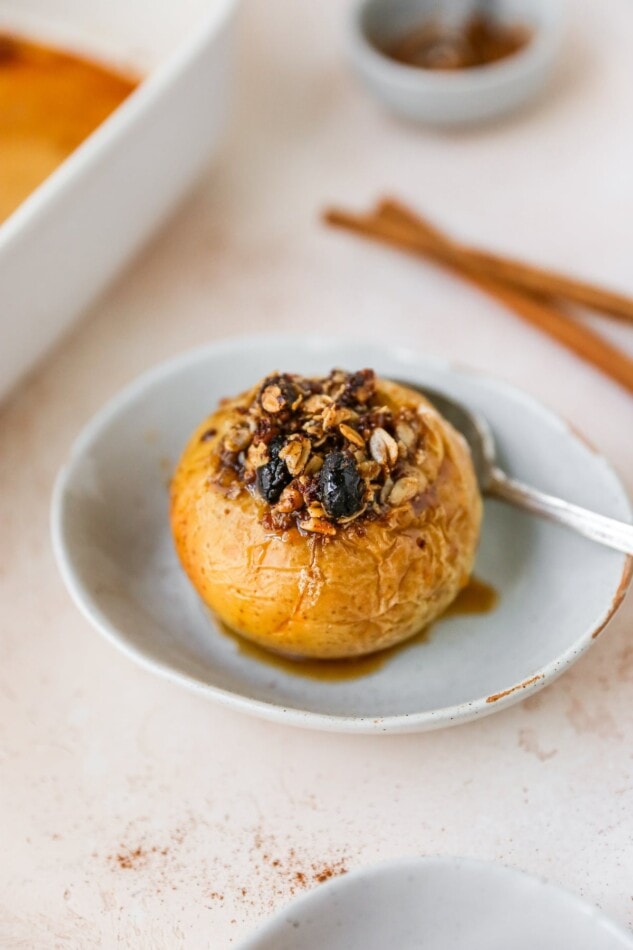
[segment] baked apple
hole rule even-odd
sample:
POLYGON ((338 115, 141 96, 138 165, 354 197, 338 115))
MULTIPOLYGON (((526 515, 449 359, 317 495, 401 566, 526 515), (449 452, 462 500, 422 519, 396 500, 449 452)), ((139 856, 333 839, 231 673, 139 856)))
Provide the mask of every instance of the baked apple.
POLYGON ((334 370, 325 378, 308 378, 294 374, 273 374, 236 398, 226 399, 194 433, 181 458, 171 485, 171 525, 177 553, 184 569, 205 604, 230 628, 265 648, 297 658, 348 658, 387 648, 419 632, 443 612, 469 579, 479 535, 482 505, 467 443, 420 393, 381 378, 367 369, 352 373, 334 370))

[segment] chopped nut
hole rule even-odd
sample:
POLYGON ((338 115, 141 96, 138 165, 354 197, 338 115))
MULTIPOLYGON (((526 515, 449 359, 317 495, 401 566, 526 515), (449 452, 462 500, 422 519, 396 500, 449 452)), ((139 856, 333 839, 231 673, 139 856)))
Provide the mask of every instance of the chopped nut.
POLYGON ((303 436, 293 435, 279 452, 279 458, 285 462, 289 472, 294 476, 300 474, 305 467, 309 458, 311 450, 311 441, 303 436))
POLYGON ((336 534, 336 527, 330 522, 322 518, 309 518, 306 520, 299 522, 300 526, 306 531, 325 535, 332 536, 336 534))
POLYGON ((389 505, 396 506, 405 503, 415 497, 421 490, 422 485, 420 479, 414 476, 405 476, 396 482, 390 492, 388 498, 389 505))
POLYGON ((348 375, 345 370, 339 368, 335 368, 330 372, 329 381, 331 385, 339 385, 346 381, 348 375))
POLYGON ((284 513, 292 512, 300 509, 304 503, 302 494, 293 484, 289 484, 282 492, 276 507, 277 510, 284 513))
POLYGON ((265 442, 262 441, 256 444, 251 443, 248 449, 247 456, 247 461, 248 465, 256 469, 265 464, 269 461, 269 453, 268 448, 265 442))
POLYGON ((396 442, 391 435, 382 428, 378 426, 373 432, 370 438, 369 445, 372 458, 381 465, 394 465, 398 458, 398 447, 396 442))
POLYGON ((323 437, 323 427, 321 421, 317 419, 312 419, 303 424, 303 431, 309 436, 314 439, 319 439, 323 437))
POLYGON ((281 389, 277 384, 271 384, 264 389, 261 398, 261 404, 265 411, 271 413, 278 413, 286 406, 286 400, 281 389))
POLYGON ((358 464, 359 472, 362 477, 370 481, 376 479, 379 475, 381 471, 381 467, 376 461, 365 461, 358 464))
POLYGON ((352 421, 358 418, 356 414, 352 410, 345 408, 339 408, 335 406, 330 406, 323 414, 323 426, 325 430, 339 427, 341 423, 352 421))
POLYGON ((313 394, 304 402, 302 411, 306 414, 311 415, 315 415, 323 412, 331 405, 332 401, 327 395, 321 394, 313 394))
POLYGON ((247 425, 237 425, 226 433, 224 440, 224 447, 230 452, 239 452, 247 448, 251 441, 252 437, 252 433, 247 425))
POLYGON ((325 510, 320 502, 314 502, 308 505, 308 512, 311 518, 320 518, 325 517, 325 510))
POLYGON ((398 438, 405 446, 407 450, 411 449, 414 445, 416 441, 416 435, 412 427, 406 422, 403 421, 396 424, 396 433, 398 438))
POLYGON ((309 505, 314 502, 317 497, 318 483, 313 476, 310 476, 303 474, 296 480, 297 486, 303 495, 305 504, 309 505))
MULTIPOLYGON (((334 535, 336 532, 335 524, 329 519, 323 507, 320 503, 316 502, 308 505, 308 516, 305 520, 301 522, 301 527, 308 531, 330 535, 334 535)), ((342 523, 348 520, 351 520, 359 514, 355 512, 350 518, 337 518, 336 521, 342 523)))
POLYGON ((362 404, 366 404, 374 394, 375 390, 375 380, 373 374, 370 377, 366 378, 362 386, 357 387, 354 391, 354 396, 357 401, 362 404))
POLYGON ((361 448, 365 448, 365 442, 360 433, 350 427, 348 424, 343 423, 339 425, 339 431, 346 440, 361 448))

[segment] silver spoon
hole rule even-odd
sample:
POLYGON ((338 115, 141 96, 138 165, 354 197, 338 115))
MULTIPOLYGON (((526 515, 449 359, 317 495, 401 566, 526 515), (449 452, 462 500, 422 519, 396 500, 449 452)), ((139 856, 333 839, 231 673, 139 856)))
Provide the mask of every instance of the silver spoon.
POLYGON ((506 475, 496 464, 495 441, 488 422, 479 414, 466 409, 462 404, 435 390, 402 380, 401 384, 418 391, 427 398, 437 409, 465 438, 469 445, 481 493, 500 499, 564 525, 597 542, 633 556, 633 525, 604 516, 532 488, 506 475))

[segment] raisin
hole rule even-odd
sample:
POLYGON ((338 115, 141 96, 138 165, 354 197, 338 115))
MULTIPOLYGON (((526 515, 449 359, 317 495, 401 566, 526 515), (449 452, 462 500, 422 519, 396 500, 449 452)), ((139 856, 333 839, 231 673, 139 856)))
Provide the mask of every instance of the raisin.
POLYGON ((358 471, 355 460, 351 456, 339 451, 334 451, 327 455, 321 470, 319 477, 320 498, 327 516, 335 519, 349 517, 356 513, 362 506, 364 491, 364 483, 358 471))
MULTIPOLYGON (((268 463, 259 467, 256 473, 256 480, 257 488, 261 496, 270 504, 275 504, 278 500, 284 488, 293 480, 284 461, 274 455, 268 463)), ((277 450, 277 456, 279 450, 280 446, 277 450)))

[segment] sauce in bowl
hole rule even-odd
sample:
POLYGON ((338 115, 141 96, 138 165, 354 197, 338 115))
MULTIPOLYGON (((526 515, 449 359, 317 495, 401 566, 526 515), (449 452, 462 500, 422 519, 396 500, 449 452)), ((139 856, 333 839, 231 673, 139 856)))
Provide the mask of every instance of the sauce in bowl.
POLYGON ((460 27, 448 27, 434 20, 415 28, 400 38, 389 48, 384 51, 389 57, 402 64, 429 70, 452 71, 490 65, 517 53, 527 45, 531 38, 530 30, 522 24, 509 24, 498 22, 493 18, 475 14, 460 27))
POLYGON ((43 46, 0 33, 0 222, 7 218, 32 191, 84 140, 99 126, 136 87, 137 81, 100 64, 70 53, 43 46))

